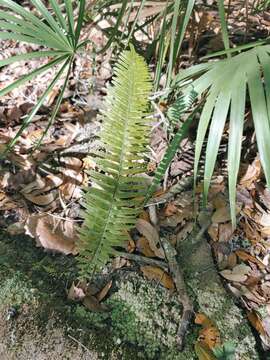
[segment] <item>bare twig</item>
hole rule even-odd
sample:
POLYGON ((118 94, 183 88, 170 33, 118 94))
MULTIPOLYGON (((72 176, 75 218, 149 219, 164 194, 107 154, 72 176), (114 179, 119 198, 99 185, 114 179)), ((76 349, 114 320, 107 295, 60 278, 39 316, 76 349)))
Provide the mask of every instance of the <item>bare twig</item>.
POLYGON ((134 254, 127 253, 118 251, 117 250, 116 254, 129 260, 131 260, 140 263, 163 268, 164 270, 168 270, 168 266, 165 262, 151 258, 146 257, 134 254))
POLYGON ((177 252, 174 248, 169 242, 169 241, 164 238, 161 240, 164 251, 169 264, 169 268, 173 276, 176 288, 179 296, 179 300, 183 307, 183 312, 181 320, 179 326, 177 334, 177 343, 181 351, 183 349, 185 336, 193 316, 194 311, 192 302, 187 292, 187 289, 185 283, 183 274, 177 262, 176 257, 177 252))

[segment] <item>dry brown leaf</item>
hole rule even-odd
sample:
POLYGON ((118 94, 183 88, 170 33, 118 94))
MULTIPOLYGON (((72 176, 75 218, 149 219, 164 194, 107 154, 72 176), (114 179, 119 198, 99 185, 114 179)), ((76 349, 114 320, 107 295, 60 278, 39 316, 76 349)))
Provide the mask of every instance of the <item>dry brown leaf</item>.
POLYGON ((94 312, 103 312, 108 310, 107 306, 106 305, 101 303, 97 300, 95 296, 87 295, 83 300, 83 305, 90 310, 94 312))
POLYGON ((218 238, 219 234, 219 227, 217 223, 213 223, 209 226, 208 231, 208 233, 212 240, 216 242, 218 241, 219 237, 218 238))
POLYGON ((174 289, 175 287, 174 283, 170 275, 166 272, 160 268, 152 266, 147 266, 149 265, 145 266, 141 266, 140 269, 146 277, 150 280, 154 280, 160 283, 165 287, 168 289, 174 289))
POLYGON ((115 257, 112 261, 112 267, 114 270, 119 269, 125 266, 130 266, 130 262, 126 259, 122 257, 118 256, 119 257, 115 257))
POLYGON ((141 236, 136 242, 136 248, 139 252, 148 257, 153 257, 157 256, 155 254, 150 247, 148 240, 143 236, 141 236))
POLYGON ((37 205, 41 206, 45 206, 50 204, 54 202, 54 199, 55 201, 58 195, 58 194, 57 190, 53 190, 43 195, 41 195, 27 194, 29 193, 23 194, 26 199, 37 205))
POLYGON ((227 266, 229 269, 233 269, 236 266, 237 262, 237 257, 235 253, 232 253, 228 256, 227 261, 227 266))
POLYGON ((242 186, 248 189, 250 189, 254 188, 254 183, 260 178, 261 172, 261 165, 260 161, 258 157, 256 157, 256 158, 252 163, 252 164, 248 166, 247 170, 244 176, 241 178, 240 183, 242 186))
POLYGON ((253 256, 249 254, 243 250, 238 250, 234 252, 241 260, 245 261, 249 261, 256 264, 261 270, 265 269, 265 265, 259 260, 257 259, 253 256))
POLYGON ((161 258, 165 258, 164 252, 162 248, 158 247, 160 243, 159 238, 159 234, 155 227, 148 222, 142 219, 138 219, 136 226, 137 230, 148 240, 150 248, 154 252, 157 257, 161 258))
POLYGON ((17 208, 19 205, 13 201, 10 197, 7 196, 4 192, 0 191, 0 209, 3 210, 9 210, 17 208))
MULTIPOLYGON (((213 213, 212 218, 212 222, 215 223, 223 223, 229 221, 231 218, 230 212, 230 208, 229 206, 226 206, 219 208, 213 213)), ((236 209, 236 214, 238 214, 239 213, 241 209, 240 206, 237 206, 236 209)))
POLYGON ((233 228, 231 223, 226 223, 224 224, 220 224, 219 227, 219 241, 222 242, 228 242, 231 238, 234 232, 233 228))
POLYGON ((71 254, 76 255, 78 252, 75 247, 75 242, 77 238, 77 234, 73 222, 56 219, 52 216, 48 215, 31 215, 27 220, 25 226, 25 233, 36 239, 37 245, 42 247, 53 251, 57 251, 66 254, 71 254))
POLYGON ((240 264, 236 266, 231 270, 224 270, 219 273, 226 279, 230 281, 239 282, 245 282, 247 279, 251 271, 251 269, 249 266, 242 264, 240 264))
POLYGON ((197 355, 199 360, 216 360, 216 358, 213 354, 210 348, 206 345, 198 341, 195 344, 195 351, 197 355))
POLYGON ((261 335, 265 336, 266 334, 266 333, 263 326, 262 321, 259 317, 257 313, 255 311, 251 311, 247 313, 247 315, 248 319, 252 325, 261 335))
POLYGON ((68 292, 67 298, 70 300, 77 301, 82 301, 85 297, 86 296, 85 293, 82 288, 75 286, 74 282, 73 282, 68 292))
POLYGON ((202 328, 199 333, 198 341, 199 343, 204 345, 211 350, 213 348, 219 345, 220 345, 220 333, 216 326, 215 325, 212 320, 209 319, 206 315, 199 313, 200 314, 196 314, 195 321, 195 323, 200 325, 203 327, 202 328))
POLYGON ((110 280, 95 296, 100 303, 104 298, 105 298, 109 291, 112 285, 112 280, 110 280))
POLYGON ((170 204, 169 202, 168 206, 167 204, 164 210, 164 215, 167 217, 171 216, 177 213, 178 212, 178 208, 175 204, 171 202, 170 204))

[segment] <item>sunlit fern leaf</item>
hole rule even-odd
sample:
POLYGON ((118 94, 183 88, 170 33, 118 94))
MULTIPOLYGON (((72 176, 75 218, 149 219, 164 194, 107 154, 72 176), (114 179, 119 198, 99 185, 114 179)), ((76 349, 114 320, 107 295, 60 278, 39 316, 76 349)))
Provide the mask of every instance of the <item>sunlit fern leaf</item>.
POLYGON ((8 146, 5 153, 13 147, 23 131, 29 124, 44 102, 46 98, 62 75, 65 74, 65 80, 60 92, 50 119, 48 125, 52 123, 58 111, 67 85, 72 63, 76 52, 83 45, 79 41, 82 26, 85 4, 85 0, 79 1, 79 14, 75 28, 72 1, 68 0, 61 1, 66 12, 64 13, 61 6, 57 0, 48 0, 53 12, 51 12, 47 9, 41 0, 30 0, 37 12, 31 11, 18 4, 12 0, 0 0, 0 40, 11 40, 33 44, 42 46, 49 49, 41 50, 13 56, 7 59, 0 60, 0 68, 18 61, 39 58, 50 57, 50 61, 46 64, 21 77, 12 83, 0 90, 0 98, 20 86, 42 73, 47 71, 58 64, 59 68, 48 86, 37 102, 30 113, 23 121, 20 129, 8 146))
POLYGON ((183 94, 180 95, 175 101, 168 109, 167 113, 167 117, 169 121, 172 128, 173 129, 178 125, 180 125, 180 121, 183 116, 191 107, 195 100, 197 96, 197 94, 192 88, 191 91, 187 93, 183 94))
POLYGON ((270 187, 270 131, 269 118, 270 112, 269 108, 270 102, 269 98, 270 92, 270 45, 261 45, 228 59, 208 63, 207 66, 199 65, 183 71, 177 77, 178 84, 191 78, 195 78, 192 84, 193 89, 200 95, 206 93, 206 100, 201 115, 197 132, 195 158, 195 178, 197 171, 203 143, 209 128, 208 142, 206 152, 204 180, 204 193, 206 199, 217 156, 218 150, 226 121, 229 119, 228 175, 229 185, 229 193, 233 226, 236 222, 235 207, 237 177, 239 169, 246 99, 248 93, 251 107, 258 148, 267 183, 270 187))
POLYGON ((109 88, 106 100, 106 110, 103 115, 103 122, 100 137, 104 150, 96 153, 95 161, 97 165, 97 170, 89 172, 94 184, 85 194, 85 209, 83 215, 84 223, 80 231, 79 251, 80 249, 79 264, 82 276, 90 275, 92 271, 103 266, 114 252, 114 247, 123 245, 124 241, 128 239, 128 231, 134 226, 138 213, 142 207, 147 187, 144 178, 139 175, 146 171, 145 154, 150 135, 150 118, 146 116, 148 109, 148 100, 151 88, 150 76, 145 62, 132 47, 131 51, 123 51, 114 71, 113 86, 109 88))
POLYGON ((169 108, 167 114, 171 126, 171 130, 175 129, 177 125, 179 126, 176 132, 173 136, 171 141, 168 146, 164 155, 156 170, 150 186, 148 189, 147 194, 145 199, 145 203, 147 203, 153 195, 160 183, 164 178, 165 174, 169 167, 179 148, 181 141, 188 136, 188 132, 191 124, 193 120, 195 113, 199 110, 196 108, 182 124, 179 120, 190 110, 192 105, 197 98, 197 94, 192 88, 191 91, 181 95, 169 108))

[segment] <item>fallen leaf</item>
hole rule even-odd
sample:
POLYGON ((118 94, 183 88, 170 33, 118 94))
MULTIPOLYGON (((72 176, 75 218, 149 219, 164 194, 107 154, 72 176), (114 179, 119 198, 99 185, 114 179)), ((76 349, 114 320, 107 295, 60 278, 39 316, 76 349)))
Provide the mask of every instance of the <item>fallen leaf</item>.
POLYGON ((148 240, 150 248, 154 252, 157 257, 161 258, 165 258, 165 256, 164 252, 162 248, 157 246, 160 244, 159 235, 159 234, 155 227, 148 222, 142 219, 138 219, 136 225, 137 230, 148 240))
POLYGON ((195 344, 195 349, 196 355, 197 355, 199 360, 216 360, 216 358, 213 354, 211 350, 208 346, 202 343, 197 341, 195 344))
POLYGON ((70 300, 77 301, 82 301, 85 297, 86 296, 84 290, 79 287, 75 286, 74 282, 73 282, 68 292, 67 298, 70 300))
POLYGON ((245 261, 249 261, 256 264, 261 270, 265 269, 265 265, 259 260, 257 259, 253 256, 249 254, 243 250, 238 250, 234 252, 241 260, 245 261))
MULTIPOLYGON (((219 208, 213 213, 212 218, 212 222, 215 223, 224 223, 230 220, 231 218, 230 212, 230 208, 228 205, 220 208, 219 208)), ((236 215, 240 213, 241 208, 240 206, 236 206, 236 215)))
POLYGON ((174 289, 175 287, 174 282, 169 274, 160 268, 152 266, 147 266, 141 266, 140 269, 146 277, 150 280, 154 280, 161 283, 162 285, 168 289, 174 289))
POLYGON ((71 221, 67 221, 56 219, 52 216, 48 215, 33 215, 28 217, 25 226, 25 230, 26 234, 36 239, 37 246, 54 251, 57 251, 66 254, 71 254, 76 255, 78 252, 75 247, 75 242, 78 236, 75 230, 74 223, 71 221))
POLYGON ((201 325, 202 329, 200 330, 198 339, 197 343, 204 346, 208 349, 210 350, 215 347, 219 345, 220 345, 220 333, 219 331, 212 320, 208 318, 205 314, 199 313, 197 313, 195 319, 195 323, 201 325))
POLYGON ((222 242, 228 242, 231 238, 234 232, 233 228, 231 223, 226 223, 224 224, 220 224, 219 227, 219 241, 222 242))
POLYGON ((104 298, 105 298, 109 291, 112 285, 112 280, 110 280, 95 296, 100 303, 104 298))
POLYGON ((247 314, 248 319, 254 328, 262 335, 266 335, 266 333, 263 326, 262 321, 259 317, 257 313, 254 311, 249 311, 247 314))
POLYGON ((41 206, 45 206, 51 204, 57 198, 58 194, 59 193, 55 190, 53 190, 48 193, 43 195, 41 195, 27 194, 29 193, 23 194, 26 199, 37 205, 41 206))
POLYGON ((143 236, 141 236, 136 242, 136 248, 139 252, 148 257, 153 257, 157 256, 155 254, 150 247, 148 240, 143 236))
POLYGON ((226 279, 230 281, 239 282, 245 282, 247 279, 251 271, 251 269, 250 267, 243 264, 241 264, 236 266, 231 270, 224 270, 219 273, 226 279))
POLYGON ((240 180, 240 184, 244 187, 248 189, 250 189, 254 187, 254 182, 255 182, 260 178, 261 170, 261 163, 258 157, 256 157, 256 159, 251 163, 253 164, 249 165, 245 174, 240 180))
POLYGON ((95 296, 87 295, 83 300, 83 305, 90 310, 94 312, 103 312, 108 310, 108 307, 104 304, 100 303, 96 298, 95 296))
POLYGON ((169 202, 168 206, 167 204, 164 210, 164 215, 167 217, 171 216, 178 212, 178 208, 175 204, 171 202, 170 204, 169 202))

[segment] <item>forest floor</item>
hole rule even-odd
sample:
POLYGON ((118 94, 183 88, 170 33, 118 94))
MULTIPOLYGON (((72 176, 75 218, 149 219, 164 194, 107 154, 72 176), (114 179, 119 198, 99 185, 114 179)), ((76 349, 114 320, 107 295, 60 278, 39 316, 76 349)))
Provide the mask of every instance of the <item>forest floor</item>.
MULTIPOLYGON (((196 359, 195 347, 202 335, 213 345, 232 347, 238 360, 267 359, 270 340, 270 277, 269 273, 270 195, 266 188, 252 133, 243 146, 250 149, 241 165, 238 189, 239 224, 234 232, 230 221, 224 155, 221 151, 210 193, 208 214, 194 225, 194 218, 198 216, 202 190, 201 183, 196 190, 197 209, 194 213, 192 188, 174 188, 192 173, 194 150, 193 134, 183 141, 177 155, 171 165, 161 190, 142 214, 121 256, 115 259, 94 279, 86 296, 85 285, 77 282, 76 253, 76 227, 81 224, 80 214, 82 197, 82 187, 89 184, 88 170, 95 165, 87 156, 89 152, 99 146, 97 137, 100 126, 99 114, 107 85, 111 79, 114 56, 110 50, 104 55, 95 55, 90 45, 76 60, 69 87, 65 94, 58 116, 39 149, 34 150, 35 143, 45 129, 50 112, 61 87, 61 79, 48 96, 44 105, 5 160, 1 160, 0 181, 0 358, 5 360, 60 359, 196 359), (178 257, 197 316, 187 335, 184 351, 180 353, 176 342, 182 309, 168 265, 158 243, 161 238, 165 238, 177 249, 178 257), (159 232, 153 225, 158 218, 159 232)), ((0 99, 0 151, 14 137, 21 124, 21 119, 28 113, 44 90, 55 69, 21 87, 0 99)), ((187 41, 191 62, 196 62, 202 54, 222 48, 220 35, 215 36, 215 15, 198 11, 202 36, 187 41)), ((167 127, 159 119, 152 133, 151 152, 146 178, 151 178, 166 149, 168 142, 167 127)), ((6 66, 0 70, 0 88, 46 61, 39 59, 6 66)), ((254 39, 254 33, 267 37, 270 14, 265 12, 259 19, 263 21, 258 29, 257 16, 250 17, 249 29, 241 28, 241 19, 234 38, 236 43, 242 37, 254 39)), ((2 58, 39 48, 10 41, 0 41, 2 58)), ((91 29, 91 39, 98 47, 105 41, 102 31, 91 29)), ((160 104, 155 104, 158 115, 164 110, 160 104)), ((182 64, 187 67, 189 59, 182 64)))

